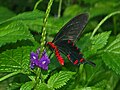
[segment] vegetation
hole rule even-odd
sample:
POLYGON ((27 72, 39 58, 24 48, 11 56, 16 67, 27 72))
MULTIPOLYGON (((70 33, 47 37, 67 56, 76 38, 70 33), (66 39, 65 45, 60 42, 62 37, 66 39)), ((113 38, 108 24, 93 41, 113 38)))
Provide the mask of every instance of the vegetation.
POLYGON ((120 88, 120 32, 119 27, 120 29, 120 19, 119 21, 120 15, 120 4, 119 0, 111 0, 107 1, 103 0, 97 1, 99 0, 38 0, 40 1, 32 0, 6 0, 4 3, 4 0, 0 0, 0 11, 0 86, 1 90, 32 90, 30 89, 39 90, 119 90, 120 88), (89 21, 82 35, 76 44, 81 50, 83 54, 85 59, 90 60, 96 63, 96 67, 93 67, 87 64, 81 64, 79 67, 74 65, 69 61, 65 55, 61 55, 65 58, 65 65, 61 66, 57 60, 54 54, 52 54, 50 59, 50 63, 47 70, 42 69, 38 67, 36 67, 33 69, 30 68, 30 52, 36 52, 37 49, 40 48, 40 55, 45 50, 49 57, 51 52, 45 43, 52 40, 63 25, 67 22, 73 17, 79 14, 86 12, 89 14, 89 21))

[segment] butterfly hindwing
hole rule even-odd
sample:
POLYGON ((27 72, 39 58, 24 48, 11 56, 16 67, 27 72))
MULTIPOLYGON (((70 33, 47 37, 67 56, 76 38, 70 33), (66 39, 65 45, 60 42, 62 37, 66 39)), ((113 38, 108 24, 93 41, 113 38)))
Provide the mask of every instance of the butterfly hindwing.
POLYGON ((61 52, 65 55, 67 56, 67 57, 73 64, 78 65, 83 62, 80 62, 80 60, 81 60, 83 56, 80 52, 80 49, 76 47, 72 41, 68 40, 63 40, 58 43, 60 44, 57 44, 57 46, 60 52, 61 52))

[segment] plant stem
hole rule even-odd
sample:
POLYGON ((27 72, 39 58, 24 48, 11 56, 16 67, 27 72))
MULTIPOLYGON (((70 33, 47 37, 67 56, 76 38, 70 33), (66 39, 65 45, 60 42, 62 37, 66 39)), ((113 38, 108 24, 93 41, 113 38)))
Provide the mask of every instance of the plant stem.
POLYGON ((61 14, 61 12, 62 0, 60 0, 59 5, 58 14, 58 18, 60 18, 61 14))
POLYGON ((48 4, 47 10, 46 11, 45 18, 43 20, 42 35, 41 42, 41 52, 43 52, 45 47, 44 48, 46 37, 46 27, 47 21, 51 8, 53 1, 54 0, 50 0, 48 4))
POLYGON ((85 85, 85 87, 87 87, 96 74, 102 65, 100 63, 96 70, 92 73, 91 77, 90 77, 85 85))
MULTIPOLYGON (((48 6, 45 14, 45 18, 43 20, 42 35, 41 42, 40 48, 41 46, 40 53, 41 51, 40 58, 42 53, 43 52, 45 47, 46 33, 46 27, 47 21, 51 8, 53 1, 54 0, 50 0, 48 4, 48 6)), ((42 81, 42 77, 41 73, 42 75, 41 70, 39 67, 36 72, 36 76, 37 74, 36 78, 36 82, 34 86, 35 89, 37 85, 40 81, 40 77, 42 82, 43 80, 42 81)))
POLYGON ((112 16, 118 14, 120 14, 120 11, 115 11, 117 12, 114 12, 108 15, 100 21, 100 22, 93 31, 92 35, 91 36, 90 38, 91 40, 101 25, 108 19, 112 16))
POLYGON ((22 72, 18 71, 18 72, 14 72, 7 75, 1 78, 0 77, 0 82, 6 79, 15 75, 22 72))
POLYGON ((39 5, 40 2, 42 2, 42 0, 38 0, 40 1, 37 1, 35 5, 33 10, 36 10, 38 5, 39 5))

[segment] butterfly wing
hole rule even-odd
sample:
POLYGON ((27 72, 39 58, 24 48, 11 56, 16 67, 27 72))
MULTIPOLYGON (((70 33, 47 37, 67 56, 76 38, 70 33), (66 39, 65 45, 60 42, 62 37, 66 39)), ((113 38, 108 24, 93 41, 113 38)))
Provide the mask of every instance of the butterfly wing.
POLYGON ((77 16, 72 19, 61 28, 59 32, 58 32, 56 36, 52 42, 56 43, 55 44, 61 40, 72 40, 70 41, 74 42, 79 38, 82 31, 86 25, 88 21, 88 14, 86 13, 82 13, 84 14, 81 14, 77 16))
POLYGON ((67 42, 70 40, 62 40, 62 42, 61 40, 57 46, 60 52, 67 56, 70 61, 74 64, 77 65, 75 64, 80 64, 80 58, 81 60, 83 56, 80 52, 79 48, 78 48, 70 41, 71 42, 67 42), (77 59, 77 63, 76 61, 77 59))
MULTIPOLYGON (((83 62, 79 61, 84 58, 82 58, 82 54, 79 53, 79 49, 78 49, 74 46, 69 44, 68 41, 71 40, 73 42, 75 42, 80 36, 82 32, 88 21, 88 14, 87 13, 81 14, 77 16, 72 19, 67 23, 63 26, 57 34, 53 41, 51 42, 55 44, 59 50, 59 51, 68 56, 69 59, 72 63, 77 64, 84 63, 84 60, 83 62), (78 62, 75 61, 77 61, 78 59, 78 62)), ((90 64, 93 62, 89 62, 90 64)), ((86 59, 85 62, 87 62, 86 59)))
POLYGON ((58 47, 60 52, 67 56, 70 61, 75 65, 84 64, 82 63, 87 63, 93 66, 96 66, 94 65, 96 64, 91 61, 85 60, 83 57, 82 52, 81 54, 80 49, 75 46, 74 43, 68 40, 64 40, 60 41, 60 42, 57 47, 58 47))

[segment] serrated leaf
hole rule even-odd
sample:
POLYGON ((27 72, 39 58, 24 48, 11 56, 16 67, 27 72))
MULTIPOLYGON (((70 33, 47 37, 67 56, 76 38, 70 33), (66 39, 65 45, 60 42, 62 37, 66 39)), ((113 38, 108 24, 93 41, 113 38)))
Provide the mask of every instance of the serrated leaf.
POLYGON ((24 24, 28 26, 28 28, 32 29, 30 30, 36 30, 34 31, 40 32, 43 22, 44 12, 42 12, 38 10, 33 10, 35 11, 32 11, 21 13, 4 21, 2 22, 0 22, 0 24, 4 24, 10 22, 18 21, 22 21, 24 24))
POLYGON ((30 81, 31 82, 27 82, 21 86, 20 90, 32 90, 33 86, 34 86, 34 82, 30 81))
POLYGON ((91 56, 92 55, 96 54, 97 50, 102 49, 107 43, 107 41, 111 32, 104 32, 96 35, 91 39, 90 40, 91 33, 86 34, 84 37, 82 37, 78 43, 80 47, 79 48, 83 49, 81 51, 84 55, 85 58, 87 58, 91 56))
POLYGON ((12 41, 12 43, 17 41, 18 40, 23 40, 21 39, 25 40, 28 39, 32 39, 32 36, 29 31, 26 25, 25 25, 20 21, 16 21, 14 22, 13 22, 1 28, 0 29, 0 48, 3 44, 4 45, 7 43, 11 43, 12 41))
POLYGON ((94 50, 95 52, 99 49, 103 48, 107 43, 107 41, 111 32, 110 31, 108 32, 104 32, 93 37, 92 40, 92 45, 91 50, 94 50))
POLYGON ((64 71, 59 71, 61 72, 57 73, 50 77, 50 79, 48 81, 48 86, 54 88, 59 88, 66 84, 66 83, 75 73, 76 72, 64 71))
POLYGON ((114 71, 119 74, 120 74, 120 35, 118 35, 114 41, 105 49, 102 55, 102 58, 106 65, 114 71))
POLYGON ((25 12, 17 15, 2 22, 0 22, 0 24, 10 21, 15 21, 19 20, 23 21, 27 20, 31 21, 32 20, 36 20, 42 17, 43 19, 44 13, 37 10, 34 11, 26 12, 25 12))
POLYGON ((5 51, 0 54, 0 72, 11 72, 20 71, 22 73, 29 73, 30 69, 30 65, 29 67, 30 63, 30 56, 29 56, 31 51, 34 50, 32 49, 36 47, 31 47, 27 46, 25 47, 18 47, 17 49, 13 49, 5 51))
POLYGON ((39 83, 35 89, 36 90, 53 90, 53 89, 48 87, 47 84, 43 83, 40 83, 40 85, 39 83))

